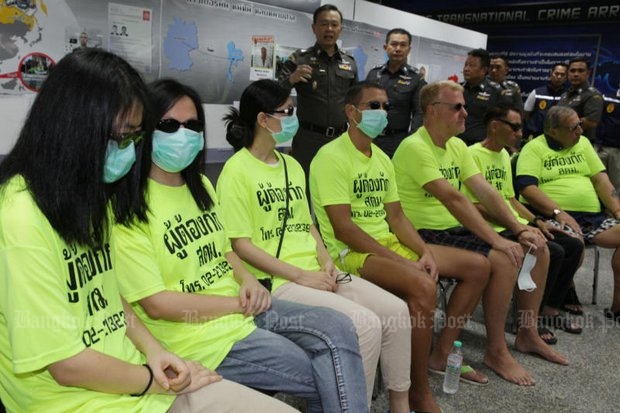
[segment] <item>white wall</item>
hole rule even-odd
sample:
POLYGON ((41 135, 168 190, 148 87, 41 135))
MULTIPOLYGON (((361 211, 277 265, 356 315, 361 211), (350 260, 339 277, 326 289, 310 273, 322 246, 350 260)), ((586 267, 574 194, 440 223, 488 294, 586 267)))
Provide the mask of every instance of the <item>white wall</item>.
MULTIPOLYGON (((474 48, 481 47, 486 47, 487 36, 483 34, 394 9, 368 2, 364 0, 323 0, 322 3, 330 3, 336 5, 343 13, 345 19, 350 19, 386 28, 401 27, 407 29, 414 35, 474 48)), ((35 94, 18 96, 0 96, 0 155, 9 152, 18 135, 27 112, 35 94)), ((225 133, 224 124, 221 119, 228 109, 228 105, 205 104, 207 127, 207 146, 211 149, 231 149, 225 139, 225 133)), ((310 31, 310 27, 300 27, 300 30, 306 30, 310 31)))

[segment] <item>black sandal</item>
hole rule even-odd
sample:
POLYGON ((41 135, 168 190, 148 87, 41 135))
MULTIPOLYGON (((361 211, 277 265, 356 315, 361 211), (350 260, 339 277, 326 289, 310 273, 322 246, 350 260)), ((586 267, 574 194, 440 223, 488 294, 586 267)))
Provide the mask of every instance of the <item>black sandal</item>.
POLYGON ((562 330, 568 333, 575 334, 582 334, 582 327, 578 325, 573 324, 573 322, 568 315, 557 314, 553 316, 542 316, 543 322, 547 326, 553 328, 562 330))
POLYGON ((540 337, 546 344, 550 345, 554 345, 558 342, 557 338, 552 331, 551 332, 548 328, 539 325, 537 329, 540 337), (545 338, 542 336, 547 336, 550 338, 545 338))
POLYGON ((620 323, 620 311, 612 312, 609 308, 605 308, 604 311, 605 318, 610 319, 612 319, 619 323, 620 323))
POLYGON ((568 306, 578 306, 583 307, 577 295, 575 287, 574 286, 569 288, 563 304, 562 309, 567 312, 574 315, 583 315, 583 309, 577 310, 568 306))

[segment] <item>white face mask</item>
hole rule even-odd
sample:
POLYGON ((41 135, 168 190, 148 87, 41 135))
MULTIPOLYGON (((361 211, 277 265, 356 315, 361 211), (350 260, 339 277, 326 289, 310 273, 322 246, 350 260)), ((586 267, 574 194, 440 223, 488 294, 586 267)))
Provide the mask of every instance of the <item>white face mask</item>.
POLYGON ((535 265, 537 260, 536 256, 528 251, 525 256, 520 270, 518 276, 518 286, 520 290, 524 290, 530 292, 537 288, 537 286, 533 280, 531 276, 531 271, 535 265))

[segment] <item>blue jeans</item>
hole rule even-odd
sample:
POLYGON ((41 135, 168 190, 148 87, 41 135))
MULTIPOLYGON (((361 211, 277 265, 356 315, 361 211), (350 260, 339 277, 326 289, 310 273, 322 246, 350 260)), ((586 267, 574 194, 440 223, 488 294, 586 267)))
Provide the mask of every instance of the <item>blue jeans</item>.
POLYGON ((246 338, 234 344, 226 357, 216 370, 223 378, 266 392, 281 392, 290 394, 305 400, 308 402, 309 411, 316 412, 322 411, 321 400, 318 393, 311 361, 307 354, 299 347, 287 339, 274 333, 257 328, 246 338))
POLYGON ((324 412, 363 412, 368 412, 365 377, 355 328, 351 320, 344 314, 328 308, 311 306, 273 298, 271 308, 255 318, 256 325, 262 329, 274 332, 292 341, 305 351, 311 361, 316 385, 324 412))

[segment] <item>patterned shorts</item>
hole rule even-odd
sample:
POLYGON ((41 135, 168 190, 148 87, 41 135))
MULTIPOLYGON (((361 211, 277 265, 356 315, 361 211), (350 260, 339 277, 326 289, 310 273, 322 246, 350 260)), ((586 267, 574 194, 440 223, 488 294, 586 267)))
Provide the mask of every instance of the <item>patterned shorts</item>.
POLYGON ((491 246, 463 227, 456 227, 444 230, 418 229, 420 235, 426 243, 454 247, 459 248, 479 253, 487 257, 491 249, 491 246))
POLYGON ((597 235, 619 224, 620 224, 620 221, 602 212, 600 213, 574 212, 567 211, 577 222, 580 226, 585 240, 591 243, 593 238, 597 235))

